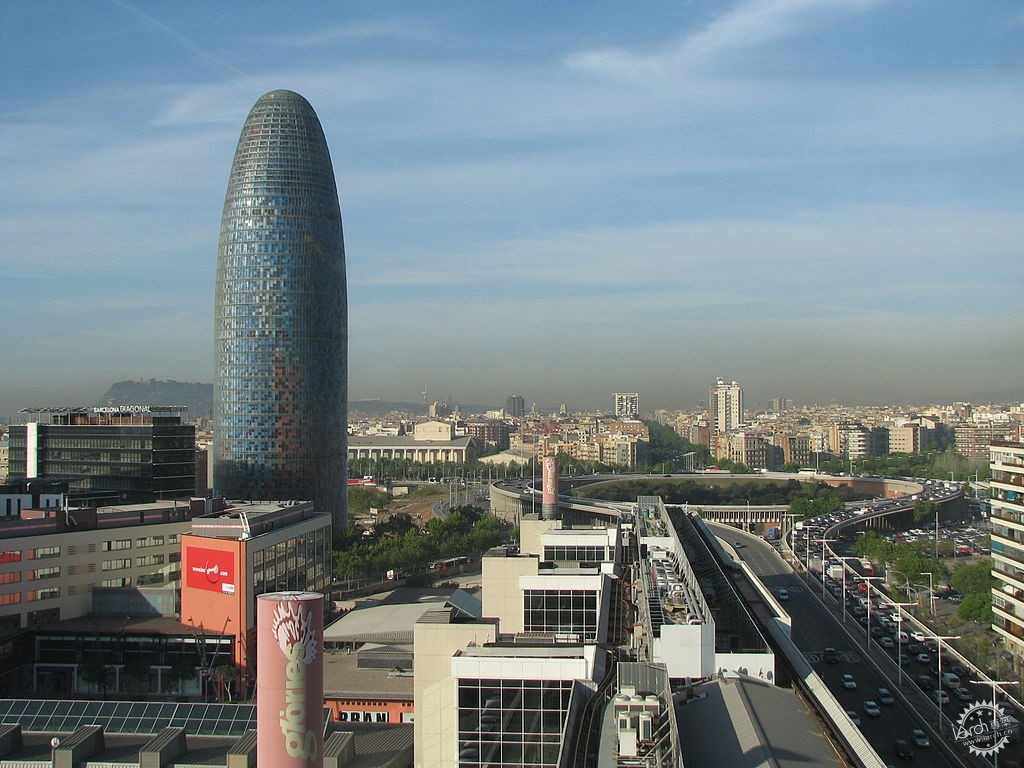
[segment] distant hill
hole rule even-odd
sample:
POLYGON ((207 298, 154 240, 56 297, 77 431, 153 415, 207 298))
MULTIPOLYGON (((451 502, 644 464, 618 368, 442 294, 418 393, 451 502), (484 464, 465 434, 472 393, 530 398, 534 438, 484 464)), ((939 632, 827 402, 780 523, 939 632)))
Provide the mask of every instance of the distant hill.
POLYGON ((101 406, 129 404, 175 406, 183 405, 189 407, 185 419, 189 421, 201 418, 212 418, 213 385, 209 383, 193 383, 170 380, 165 381, 149 379, 124 381, 113 384, 96 404, 101 406))
MULTIPOLYGON (((209 383, 196 383, 149 379, 117 382, 113 384, 96 404, 101 406, 134 404, 147 405, 188 405, 187 420, 212 417, 213 399, 213 385, 209 383)), ((426 407, 421 403, 412 403, 377 400, 349 401, 349 418, 376 418, 398 413, 409 415, 426 415, 426 407)), ((486 409, 481 406, 463 406, 463 413, 479 413, 486 409)))

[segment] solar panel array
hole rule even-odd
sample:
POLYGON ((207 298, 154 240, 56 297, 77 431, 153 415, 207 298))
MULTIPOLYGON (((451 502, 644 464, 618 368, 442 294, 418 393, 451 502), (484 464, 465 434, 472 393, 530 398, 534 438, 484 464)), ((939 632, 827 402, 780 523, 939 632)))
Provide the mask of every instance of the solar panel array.
POLYGON ((84 725, 101 725, 107 734, 155 734, 165 727, 184 727, 188 734, 239 736, 256 725, 256 709, 254 705, 230 704, 131 702, 123 701, 41 700, 19 699, 0 699, 0 724, 19 724, 24 732, 72 732, 84 725))

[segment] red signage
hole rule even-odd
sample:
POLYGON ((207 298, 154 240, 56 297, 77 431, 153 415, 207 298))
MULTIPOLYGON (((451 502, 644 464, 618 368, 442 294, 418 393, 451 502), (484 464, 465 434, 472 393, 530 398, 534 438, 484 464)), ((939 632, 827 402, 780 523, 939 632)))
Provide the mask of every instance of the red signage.
POLYGON ((236 586, 236 573, 233 553, 229 551, 214 550, 198 547, 186 547, 186 587, 201 589, 234 595, 236 586))

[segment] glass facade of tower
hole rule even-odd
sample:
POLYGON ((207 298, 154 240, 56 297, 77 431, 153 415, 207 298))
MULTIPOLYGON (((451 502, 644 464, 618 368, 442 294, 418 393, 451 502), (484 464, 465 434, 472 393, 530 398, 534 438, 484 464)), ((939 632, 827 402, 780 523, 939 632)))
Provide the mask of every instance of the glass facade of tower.
POLYGON ((274 91, 259 98, 245 122, 234 157, 222 218, 216 280, 215 335, 214 491, 231 499, 313 500, 318 511, 331 513, 336 523, 344 523, 346 486, 347 292, 341 214, 331 160, 323 131, 314 110, 302 96, 288 91, 274 91))

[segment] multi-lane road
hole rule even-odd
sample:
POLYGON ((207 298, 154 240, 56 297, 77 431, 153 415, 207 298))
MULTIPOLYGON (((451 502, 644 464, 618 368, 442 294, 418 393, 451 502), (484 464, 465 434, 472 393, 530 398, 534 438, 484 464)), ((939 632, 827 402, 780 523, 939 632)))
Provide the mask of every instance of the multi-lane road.
MULTIPOLYGON (((890 665, 883 657, 885 652, 872 640, 871 651, 867 651, 865 629, 850 616, 845 624, 822 602, 820 592, 792 571, 775 549, 759 538, 726 526, 711 524, 712 529, 729 547, 738 542, 743 545, 735 548, 737 554, 769 589, 776 593, 783 587, 788 593, 788 600, 784 605, 792 620, 792 639, 844 708, 858 715, 861 730, 884 761, 897 761, 896 739, 906 740, 914 751, 915 760, 929 766, 982 765, 974 759, 961 759, 942 743, 934 728, 934 715, 928 720, 916 711, 906 697, 918 695, 913 682, 905 675, 902 689, 882 673, 876 663, 888 671, 890 665), (929 747, 913 747, 913 729, 923 729, 929 736, 931 743, 929 747), (874 717, 865 712, 864 701, 878 701, 880 714, 874 717), (881 687, 893 692, 893 704, 881 704, 878 692, 881 687), (857 687, 853 691, 843 687, 842 678, 847 674, 851 675, 857 687), (826 662, 825 651, 828 647, 836 650, 838 661, 826 662)), ((945 725, 947 739, 950 725, 945 725)))

